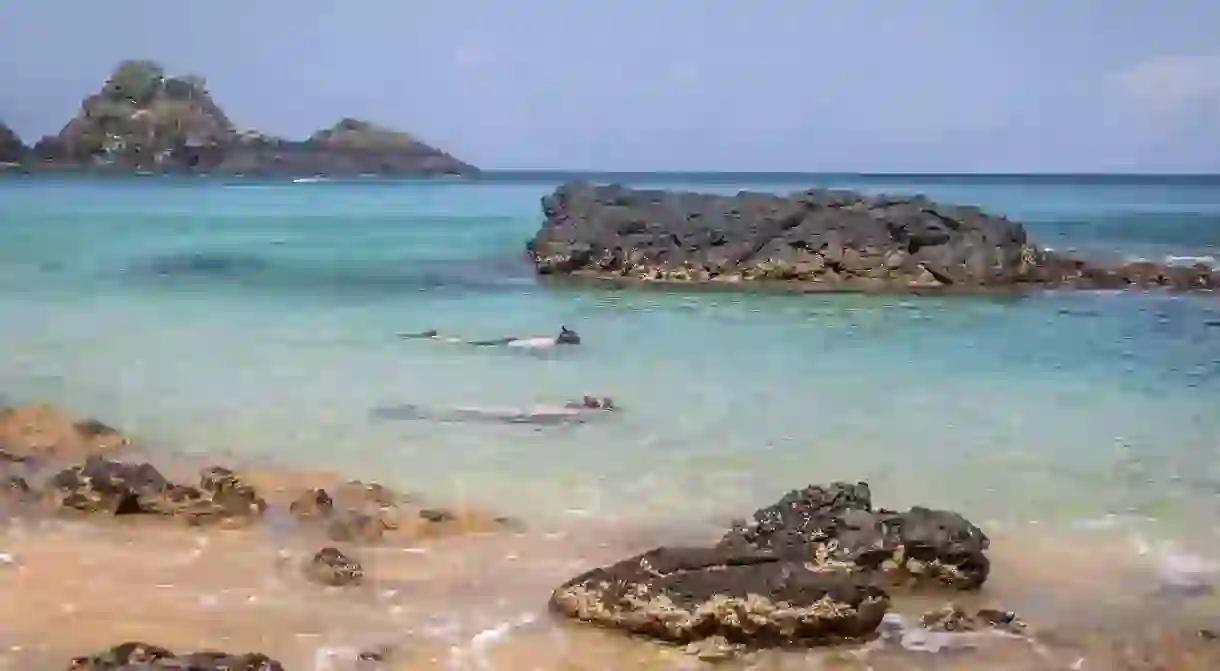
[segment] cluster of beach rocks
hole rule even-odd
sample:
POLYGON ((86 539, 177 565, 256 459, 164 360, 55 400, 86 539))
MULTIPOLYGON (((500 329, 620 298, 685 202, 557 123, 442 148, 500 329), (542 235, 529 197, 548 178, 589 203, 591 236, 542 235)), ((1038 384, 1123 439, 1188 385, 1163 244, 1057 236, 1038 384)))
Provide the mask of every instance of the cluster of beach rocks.
MULTIPOLYGON (((39 405, 0 410, 0 517, 33 514, 89 520, 142 519, 221 529, 250 528, 272 515, 284 515, 316 539, 320 548, 301 562, 300 572, 307 580, 325 587, 345 588, 361 584, 366 573, 358 558, 336 546, 359 546, 464 533, 519 528, 517 521, 474 510, 420 506, 414 498, 375 483, 357 481, 337 482, 330 489, 312 488, 295 492, 261 487, 229 467, 214 465, 201 469, 193 482, 176 482, 148 461, 125 457, 132 452, 131 441, 118 430, 93 419, 78 420, 51 406, 39 405)), ((127 669, 271 670, 283 668, 277 662, 257 653, 239 655, 207 651, 179 655, 154 645, 127 641, 99 654, 73 659, 68 668, 96 670, 127 669)))
POLYGON ((67 668, 71 671, 119 671, 140 669, 150 671, 166 670, 189 671, 284 671, 284 666, 277 661, 259 653, 234 654, 211 651, 206 651, 177 654, 165 648, 140 642, 126 642, 96 654, 77 657, 71 660, 67 668))
POLYGON ((631 283, 666 283, 743 288, 747 286, 802 291, 921 292, 1057 287, 1088 289, 1159 287, 1181 291, 1216 289, 1220 284, 1220 273, 1206 265, 1176 266, 1147 262, 1107 265, 1041 249, 1029 239, 1022 224, 972 207, 937 203, 921 196, 866 195, 850 191, 813 189, 785 196, 745 192, 731 196, 568 183, 542 199, 545 222, 526 248, 539 274, 631 283))
MULTIPOLYGON (((978 590, 989 576, 988 535, 957 513, 918 507, 902 512, 873 507, 868 484, 838 482, 790 492, 776 503, 756 511, 751 522, 734 524, 717 543, 706 547, 663 547, 578 576, 555 589, 549 603, 554 610, 570 617, 671 642, 698 645, 710 640, 721 646, 767 647, 832 643, 868 639, 875 634, 890 606, 891 590, 938 588, 950 592, 978 590)), ((972 614, 957 611, 929 622, 947 629, 984 621, 988 626, 1017 627, 1015 616, 997 611, 972 614)))

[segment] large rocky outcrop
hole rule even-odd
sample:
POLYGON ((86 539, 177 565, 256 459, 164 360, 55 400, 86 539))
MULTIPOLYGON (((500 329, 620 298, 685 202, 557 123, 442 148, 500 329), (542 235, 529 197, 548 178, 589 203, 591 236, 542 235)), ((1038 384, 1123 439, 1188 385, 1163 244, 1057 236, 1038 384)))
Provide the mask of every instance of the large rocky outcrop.
POLYGON ((1179 290, 1208 289, 1220 286, 1220 274, 1206 266, 1174 267, 1140 262, 1110 268, 1041 250, 1028 238, 1022 224, 971 207, 936 203, 924 197, 868 196, 852 192, 814 189, 785 196, 755 193, 726 196, 569 183, 542 199, 545 222, 527 247, 539 274, 593 278, 627 283, 664 282, 738 286, 745 284, 814 291, 880 291, 971 290, 1049 286, 1110 289, 1132 286, 1161 286, 1179 290))
POLYGON ((475 168, 410 136, 358 120, 346 119, 302 141, 291 141, 251 131, 239 132, 227 115, 212 98, 203 79, 195 76, 169 76, 155 61, 131 60, 120 63, 99 92, 85 98, 77 115, 56 135, 43 137, 25 157, 26 169, 83 169, 112 172, 179 172, 291 176, 352 176, 363 175, 402 176, 475 173, 475 168))
POLYGON ((577 576, 555 589, 550 600, 551 608, 569 617, 677 643, 692 643, 714 638, 750 647, 820 644, 872 637, 889 607, 891 589, 940 589, 952 592, 978 590, 989 575, 988 536, 957 513, 916 507, 904 513, 873 508, 868 484, 839 482, 790 492, 778 502, 754 512, 753 521, 737 523, 713 547, 663 547, 577 576))

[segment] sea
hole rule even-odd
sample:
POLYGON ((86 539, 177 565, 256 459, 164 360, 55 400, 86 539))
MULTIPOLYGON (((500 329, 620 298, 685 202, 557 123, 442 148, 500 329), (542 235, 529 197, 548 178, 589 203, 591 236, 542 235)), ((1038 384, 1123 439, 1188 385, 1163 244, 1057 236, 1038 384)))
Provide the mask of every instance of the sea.
POLYGON ((567 179, 731 194, 741 190, 791 192, 816 186, 909 194, 974 205, 1020 220, 1041 246, 1125 258, 1215 264, 1220 254, 1220 177, 491 173, 474 180, 296 180, 11 176, 0 181, 0 392, 8 403, 49 402, 118 426, 150 448, 188 454, 222 454, 302 468, 330 469, 531 519, 612 519, 627 524, 728 522, 809 483, 867 480, 877 505, 957 509, 990 532, 1112 533, 1129 539, 1133 553, 1168 544, 1220 561, 1220 296, 1129 292, 1056 292, 992 297, 774 296, 556 286, 538 282, 523 251, 542 220, 540 199, 567 179), (574 425, 479 421, 481 412, 493 415, 557 406, 586 394, 613 397, 619 409, 574 425), (397 335, 432 329, 464 339, 555 335, 562 324, 581 333, 582 346, 539 351, 471 347, 397 335), (376 411, 411 406, 415 415, 376 411))

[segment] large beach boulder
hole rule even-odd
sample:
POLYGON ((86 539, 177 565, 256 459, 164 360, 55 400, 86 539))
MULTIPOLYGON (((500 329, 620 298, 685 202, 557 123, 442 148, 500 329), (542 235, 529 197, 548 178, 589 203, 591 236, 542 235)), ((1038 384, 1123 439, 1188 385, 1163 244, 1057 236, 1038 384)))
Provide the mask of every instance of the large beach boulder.
POLYGON ((887 610, 889 596, 864 573, 792 559, 783 559, 773 553, 707 548, 662 548, 580 575, 556 589, 551 598, 551 607, 573 618, 681 644, 720 635, 729 641, 761 645, 835 642, 870 637, 887 610))
POLYGON ((912 587, 957 591, 978 589, 988 577, 988 539, 984 532, 957 513, 917 507, 903 513, 873 507, 868 484, 838 482, 791 491, 778 502, 755 511, 751 522, 739 522, 711 547, 664 547, 576 576, 552 592, 550 608, 572 618, 676 643, 689 643, 715 638, 746 648, 827 643, 868 638, 874 634, 890 604, 890 589, 912 587))
POLYGON ((826 486, 814 485, 790 492, 778 502, 754 512, 752 522, 735 525, 719 543, 726 548, 753 548, 770 551, 789 558, 820 557, 822 562, 839 563, 870 571, 882 570, 894 585, 937 583, 956 589, 967 590, 979 588, 988 576, 990 563, 984 552, 989 546, 989 539, 983 531, 955 512, 916 507, 904 512, 872 508, 871 494, 867 483, 837 483, 826 486))
POLYGON ((694 283, 729 286, 754 285, 813 291, 877 291, 974 290, 1039 285, 1102 288, 1161 286, 1184 290, 1215 288, 1220 277, 1203 265, 1177 271, 1153 263, 1151 268, 1110 268, 1038 250, 1020 223, 967 206, 939 203, 922 196, 875 196, 846 191, 813 189, 784 196, 744 192, 731 196, 570 183, 560 187, 541 201, 545 222, 526 248, 539 274, 607 280, 626 283, 657 282, 694 283))

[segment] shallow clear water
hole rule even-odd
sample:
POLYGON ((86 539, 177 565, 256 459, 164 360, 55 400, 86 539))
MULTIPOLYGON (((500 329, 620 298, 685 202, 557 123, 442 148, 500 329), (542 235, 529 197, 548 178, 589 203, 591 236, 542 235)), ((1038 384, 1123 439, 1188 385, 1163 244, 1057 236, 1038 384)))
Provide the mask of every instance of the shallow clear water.
MULTIPOLYGON (((566 289, 539 286, 522 260, 522 246, 539 222, 538 201, 556 181, 279 183, 196 180, 65 181, 16 178, 0 183, 0 392, 13 399, 42 399, 93 414, 166 448, 265 455, 304 466, 334 467, 442 495, 460 495, 525 515, 587 514, 677 520, 742 514, 791 487, 838 478, 868 479, 880 504, 952 506, 993 525, 1066 525, 1109 515, 1137 517, 1164 534, 1213 535, 1220 511, 1220 297, 1051 293, 1025 298, 896 298, 849 296, 748 296, 566 289), (371 409, 393 404, 512 406, 561 403, 585 393, 612 394, 624 411, 578 427, 374 421, 371 409), (397 339, 396 332, 435 328, 468 338, 552 334, 561 323, 580 330, 585 346, 541 354, 397 339)), ((1220 180, 929 179, 795 178, 789 182, 685 176, 655 185, 735 193, 738 189, 791 191, 816 183, 927 195, 986 207, 1026 221, 1043 244, 1143 256, 1210 256, 1220 248, 1220 180)))

